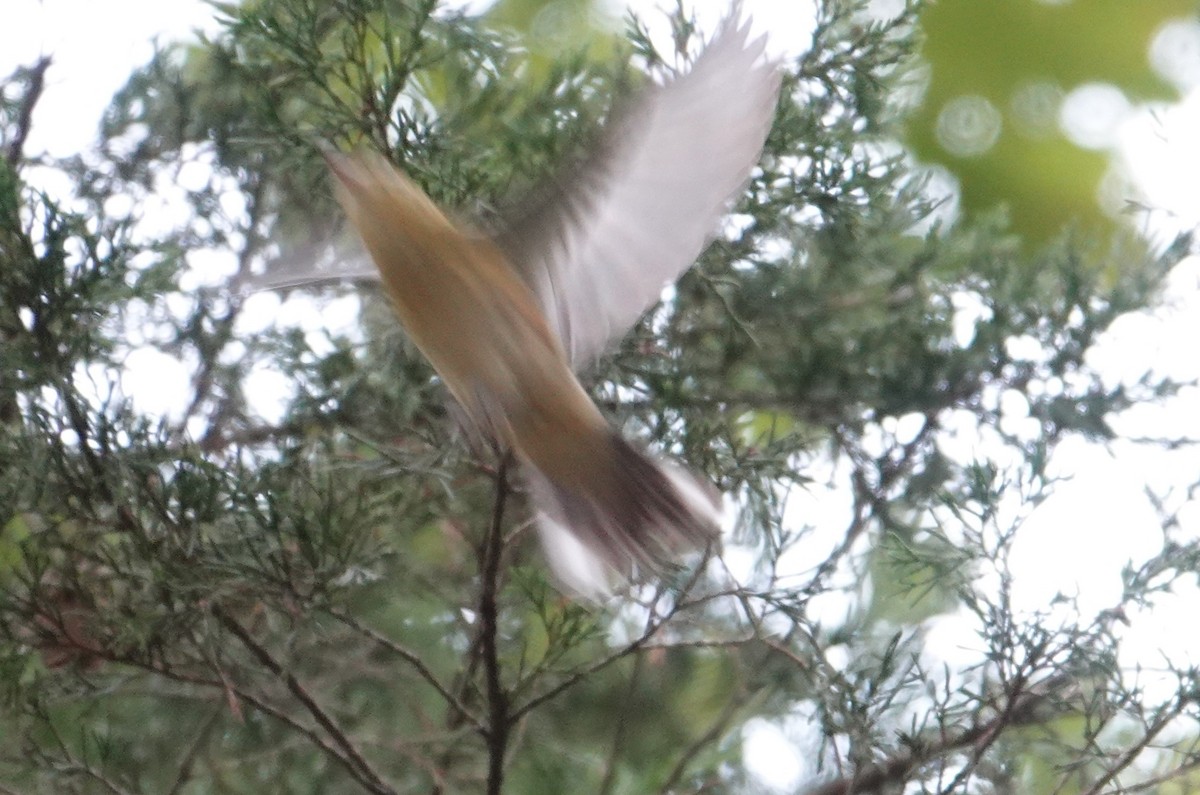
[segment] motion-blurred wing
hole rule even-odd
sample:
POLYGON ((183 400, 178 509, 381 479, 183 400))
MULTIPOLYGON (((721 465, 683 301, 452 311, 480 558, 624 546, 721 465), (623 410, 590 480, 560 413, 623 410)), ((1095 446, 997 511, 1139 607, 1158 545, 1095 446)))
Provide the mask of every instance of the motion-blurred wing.
POLYGON ((690 71, 646 92, 605 131, 598 145, 579 166, 558 176, 497 239, 536 294, 574 369, 584 367, 616 337, 623 335, 660 296, 662 290, 694 262, 716 230, 718 219, 743 186, 761 151, 775 111, 780 82, 779 71, 763 57, 764 40, 749 40, 748 28, 730 19, 698 57, 690 71))
POLYGON ((368 286, 378 284, 380 280, 379 270, 359 246, 341 246, 334 257, 312 247, 277 257, 268 263, 265 273, 253 276, 245 282, 244 287, 251 291, 270 290, 282 291, 295 288, 317 287, 341 284, 368 286))

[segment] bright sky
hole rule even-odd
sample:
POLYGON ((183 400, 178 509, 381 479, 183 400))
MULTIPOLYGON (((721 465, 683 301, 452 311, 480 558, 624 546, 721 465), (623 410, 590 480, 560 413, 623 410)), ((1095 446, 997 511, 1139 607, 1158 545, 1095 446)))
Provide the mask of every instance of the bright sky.
MULTIPOLYGON (((1054 470, 1073 479, 1037 510, 1022 530, 1013 561, 1018 577, 1015 598, 1019 610, 1043 609, 1057 591, 1078 594, 1086 617, 1119 601, 1121 567, 1131 560, 1136 563, 1157 551, 1163 536, 1143 490, 1149 486, 1159 495, 1174 486, 1168 505, 1184 505, 1183 490, 1200 474, 1200 451, 1165 451, 1121 441, 1108 449, 1071 440, 1053 457, 1054 470)), ((150 59, 154 38, 166 41, 186 36, 192 29, 216 30, 210 8, 197 0, 5 0, 5 24, 0 27, 0 77, 48 53, 54 57, 28 149, 65 157, 92 145, 100 113, 134 67, 150 59)), ((1182 25, 1173 68, 1192 75, 1191 92, 1176 106, 1152 109, 1123 107, 1098 134, 1120 141, 1122 154, 1149 203, 1163 210, 1154 217, 1161 230, 1192 228, 1200 217, 1200 24, 1182 25)), ((1113 383, 1137 381, 1147 367, 1180 379, 1200 378, 1200 263, 1194 257, 1175 271, 1161 308, 1119 321, 1094 355, 1092 363, 1113 383)), ((1179 628, 1194 626, 1199 593, 1162 596, 1152 610, 1132 617, 1130 648, 1145 650, 1149 664, 1160 667, 1159 648, 1178 663, 1200 662, 1200 651, 1179 628)), ((788 789, 807 772, 797 749, 777 727, 762 720, 747 729, 747 757, 767 785, 788 789)), ((1139 408, 1116 422, 1118 430, 1131 436, 1200 436, 1200 395, 1193 389, 1169 405, 1139 408)), ((805 37, 785 32, 810 30, 811 16, 806 3, 744 0, 760 29, 771 31, 774 52, 798 49, 805 37)), ((969 626, 956 627, 951 619, 942 634, 942 654, 960 658, 971 637, 969 626)), ((176 397, 151 393, 163 380, 157 368, 154 379, 142 379, 143 405, 166 408, 176 397)), ((1014 428, 1021 428, 1023 401, 1018 395, 996 395, 1014 428)), ((945 441, 948 451, 968 458, 982 441, 967 433, 945 441)), ((723 0, 699 0, 703 21, 717 19, 728 4, 723 0)), ((1184 533, 1200 531, 1200 508, 1193 504, 1184 510, 1184 533)), ((839 516, 830 527, 845 527, 839 516)), ((891 430, 902 434, 902 420, 891 430)), ((155 360, 157 366, 182 366, 155 360)))

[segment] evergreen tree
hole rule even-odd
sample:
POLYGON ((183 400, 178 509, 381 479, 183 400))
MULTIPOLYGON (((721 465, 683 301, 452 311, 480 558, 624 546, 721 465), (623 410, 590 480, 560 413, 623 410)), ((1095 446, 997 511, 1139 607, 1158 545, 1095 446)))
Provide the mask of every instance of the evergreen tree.
POLYGON ((1112 439, 1112 413, 1173 394, 1181 385, 1149 376, 1134 387, 1106 387, 1086 359, 1117 317, 1148 306, 1188 240, 1158 255, 1130 235, 1063 234, 1043 247, 1027 246, 998 215, 931 226, 932 200, 895 146, 916 37, 914 11, 880 22, 839 0, 823 2, 809 51, 785 67, 784 94, 761 162, 724 231, 662 304, 584 377, 599 403, 628 436, 684 460, 721 487, 736 518, 724 549, 596 605, 576 603, 555 590, 533 536, 523 493, 500 452, 465 438, 437 378, 404 337, 382 296, 343 285, 278 293, 255 291, 265 275, 326 267, 346 256, 346 233, 320 155, 320 145, 387 151, 439 202, 485 218, 570 156, 641 72, 675 65, 703 39, 683 15, 673 18, 676 53, 655 49, 641 20, 630 19, 624 44, 596 31, 551 57, 525 49, 520 35, 491 17, 442 12, 432 0, 250 0, 217 6, 226 23, 221 36, 163 50, 112 102, 97 151, 47 165, 71 178, 72 201, 37 192, 24 146, 47 64, 20 70, 5 83, 0 117, 0 680, 5 690, 0 791, 97 793, 752 792, 758 786, 744 763, 742 734, 763 721, 785 727, 810 763, 803 792, 1106 792, 1141 781, 1161 792, 1188 791, 1195 763, 1196 671, 1180 669, 1176 691, 1151 698, 1117 662, 1123 611, 1196 571, 1200 545, 1165 529, 1162 551, 1126 577, 1125 597, 1102 614, 1065 622, 1013 613, 1007 556, 1023 516, 1053 488, 1046 459, 1064 438, 1112 439), (128 357, 149 348, 191 368, 187 405, 155 418, 121 387, 128 357), (979 628, 975 659, 945 666, 923 648, 931 626, 956 610, 979 628), (327 332, 317 312, 361 297, 361 326, 327 332), (1038 432, 1013 433, 997 397, 1020 393, 1038 432), (977 458, 954 455, 942 443, 949 428, 981 437, 977 458), (154 202, 185 206, 186 220, 166 230, 154 202))

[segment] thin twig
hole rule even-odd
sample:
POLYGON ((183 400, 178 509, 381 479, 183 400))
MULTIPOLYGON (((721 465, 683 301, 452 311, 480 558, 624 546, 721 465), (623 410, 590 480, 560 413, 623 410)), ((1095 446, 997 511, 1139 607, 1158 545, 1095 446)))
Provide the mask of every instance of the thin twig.
MULTIPOLYGON (((257 230, 263 214, 263 195, 266 189, 262 180, 254 180, 246 194, 246 210, 247 216, 242 247, 238 253, 236 270, 229 283, 228 306, 223 316, 213 318, 212 334, 207 338, 201 333, 197 335, 195 342, 200 361, 192 383, 192 397, 183 415, 185 421, 194 416, 212 395, 216 387, 222 352, 234 337, 235 327, 245 302, 245 297, 239 290, 250 278, 255 257, 266 243, 257 230)), ((202 450, 211 451, 225 447, 222 438, 227 432, 226 422, 236 401, 232 396, 226 395, 215 400, 215 406, 207 418, 208 427, 197 443, 202 450)))
POLYGON ((1030 724, 1037 720, 1038 708, 1048 700, 1050 693, 1043 687, 1037 692, 1010 693, 1005 709, 993 719, 972 725, 955 735, 943 737, 933 742, 914 741, 909 750, 859 770, 848 776, 818 786, 807 791, 804 795, 853 795, 878 791, 887 786, 900 784, 913 771, 934 760, 978 743, 992 741, 1007 727, 1030 724))
POLYGON ((961 787, 965 790, 969 780, 986 753, 999 738, 1005 728, 1013 723, 1013 715, 1021 704, 1020 697, 1026 692, 1025 688, 1027 681, 1022 674, 1016 678, 1009 690, 1009 695, 1005 702, 1004 708, 999 716, 991 722, 991 728, 980 735, 972 744, 973 748, 969 760, 942 791, 942 795, 949 795, 961 787))
POLYGON ((62 772, 71 773, 80 773, 90 778, 98 783, 114 795, 135 795, 131 791, 122 787, 115 782, 108 778, 102 773, 89 765, 81 762, 71 762, 61 768, 62 772))
POLYGON ((53 721, 48 719, 45 725, 49 729, 66 762, 55 766, 62 772, 70 774, 83 774, 97 782, 114 795, 131 795, 131 793, 83 760, 76 759, 53 721))
POLYGON ((644 657, 639 655, 634 657, 632 669, 627 685, 627 694, 618 713, 611 746, 609 752, 603 779, 598 790, 599 795, 607 795, 611 793, 616 780, 616 774, 619 760, 625 749, 626 731, 629 711, 637 707, 634 697, 638 683, 644 668, 644 657))
MULTIPOLYGON (((652 612, 648 618, 646 626, 641 635, 608 656, 572 673, 557 684, 540 694, 533 697, 511 712, 511 719, 517 721, 544 703, 556 697, 594 674, 627 657, 644 649, 677 644, 651 644, 650 642, 678 613, 709 601, 717 596, 726 596, 732 593, 707 594, 690 602, 683 600, 699 581, 704 568, 700 565, 681 591, 678 599, 666 613, 656 618, 652 612)), ((688 645, 686 641, 678 645, 688 645)))
POLYGON ((612 654, 578 670, 546 691, 530 699, 512 712, 513 720, 519 719, 541 705, 605 668, 642 649, 657 633, 662 628, 673 612, 651 626, 647 631, 612 654))
POLYGON ((1148 790, 1155 790, 1161 785, 1173 780, 1190 774, 1200 768, 1200 757, 1184 763, 1160 775, 1149 778, 1140 782, 1123 786, 1120 791, 1124 793, 1133 793, 1144 792, 1148 790))
POLYGON ((1083 795, 1097 795, 1124 770, 1130 766, 1137 758, 1172 721, 1180 715, 1186 702, 1181 700, 1171 709, 1162 709, 1140 739, 1124 752, 1114 765, 1105 772, 1083 795))
POLYGON ((704 748, 723 737, 728 729, 731 722, 737 715, 744 702, 742 697, 734 697, 727 702, 721 713, 709 728, 686 749, 667 778, 659 789, 660 795, 666 795, 678 791, 678 786, 690 764, 704 748))
POLYGON ((186 784, 191 780, 192 772, 196 758, 222 713, 224 708, 218 707, 205 719, 195 737, 189 746, 180 762, 175 781, 166 795, 178 795, 186 784))
POLYGON ((305 725, 286 712, 260 697, 221 678, 211 679, 166 668, 153 666, 133 657, 111 656, 111 661, 133 666, 167 679, 196 686, 214 688, 224 693, 233 695, 241 702, 248 704, 259 712, 275 719, 307 739, 343 766, 354 779, 369 788, 363 772, 356 768, 352 760, 339 748, 311 727, 305 725))
MULTIPOLYGON (((803 590, 809 593, 819 593, 823 588, 824 582, 834 571, 868 527, 871 519, 884 519, 887 515, 887 502, 885 498, 890 488, 902 477, 908 473, 917 460, 917 454, 937 427, 936 415, 926 413, 923 426, 911 441, 903 446, 900 458, 894 461, 883 458, 873 462, 878 473, 878 479, 874 487, 869 483, 865 472, 867 463, 850 456, 855 465, 851 477, 853 497, 853 515, 840 545, 832 551, 817 568, 810 581, 803 590)), ((840 430, 834 433, 840 444, 842 435, 840 430)))
POLYGON ((465 720, 476 730, 484 731, 485 727, 482 719, 471 712, 464 702, 442 684, 417 654, 371 628, 364 625, 352 616, 336 609, 330 609, 329 614, 390 652, 397 655, 413 666, 419 676, 438 692, 460 719, 465 720))
POLYGON ((294 675, 289 672, 231 616, 218 606, 214 606, 212 612, 219 622, 265 667, 283 682, 286 687, 325 731, 333 742, 363 775, 363 782, 371 792, 381 795, 394 795, 395 791, 383 781, 337 723, 314 699, 294 675))

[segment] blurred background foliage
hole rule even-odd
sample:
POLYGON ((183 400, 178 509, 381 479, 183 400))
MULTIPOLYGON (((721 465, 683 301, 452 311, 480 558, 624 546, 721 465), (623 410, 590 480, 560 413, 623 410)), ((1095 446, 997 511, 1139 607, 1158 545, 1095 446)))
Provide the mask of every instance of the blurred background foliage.
MULTIPOLYGON (((1109 207, 1102 208, 1099 200, 1104 176, 1114 169, 1113 144, 1085 147, 1071 141, 1059 125, 1062 102, 1070 92, 1090 84, 1105 84, 1119 90, 1130 104, 1179 101, 1181 87, 1151 65, 1150 48, 1167 23, 1196 19, 1196 0, 1167 0, 1133 4, 1118 0, 943 0, 926 4, 920 12, 923 70, 919 103, 905 124, 905 143, 920 161, 946 167, 958 182, 963 212, 976 216, 1003 205, 1014 229, 1035 246, 1056 236, 1067 223, 1103 235, 1117 222, 1112 213, 1135 196, 1127 179, 1108 198, 1109 207)), ((1111 109, 1099 107, 1092 110, 1101 116, 1111 109)))

